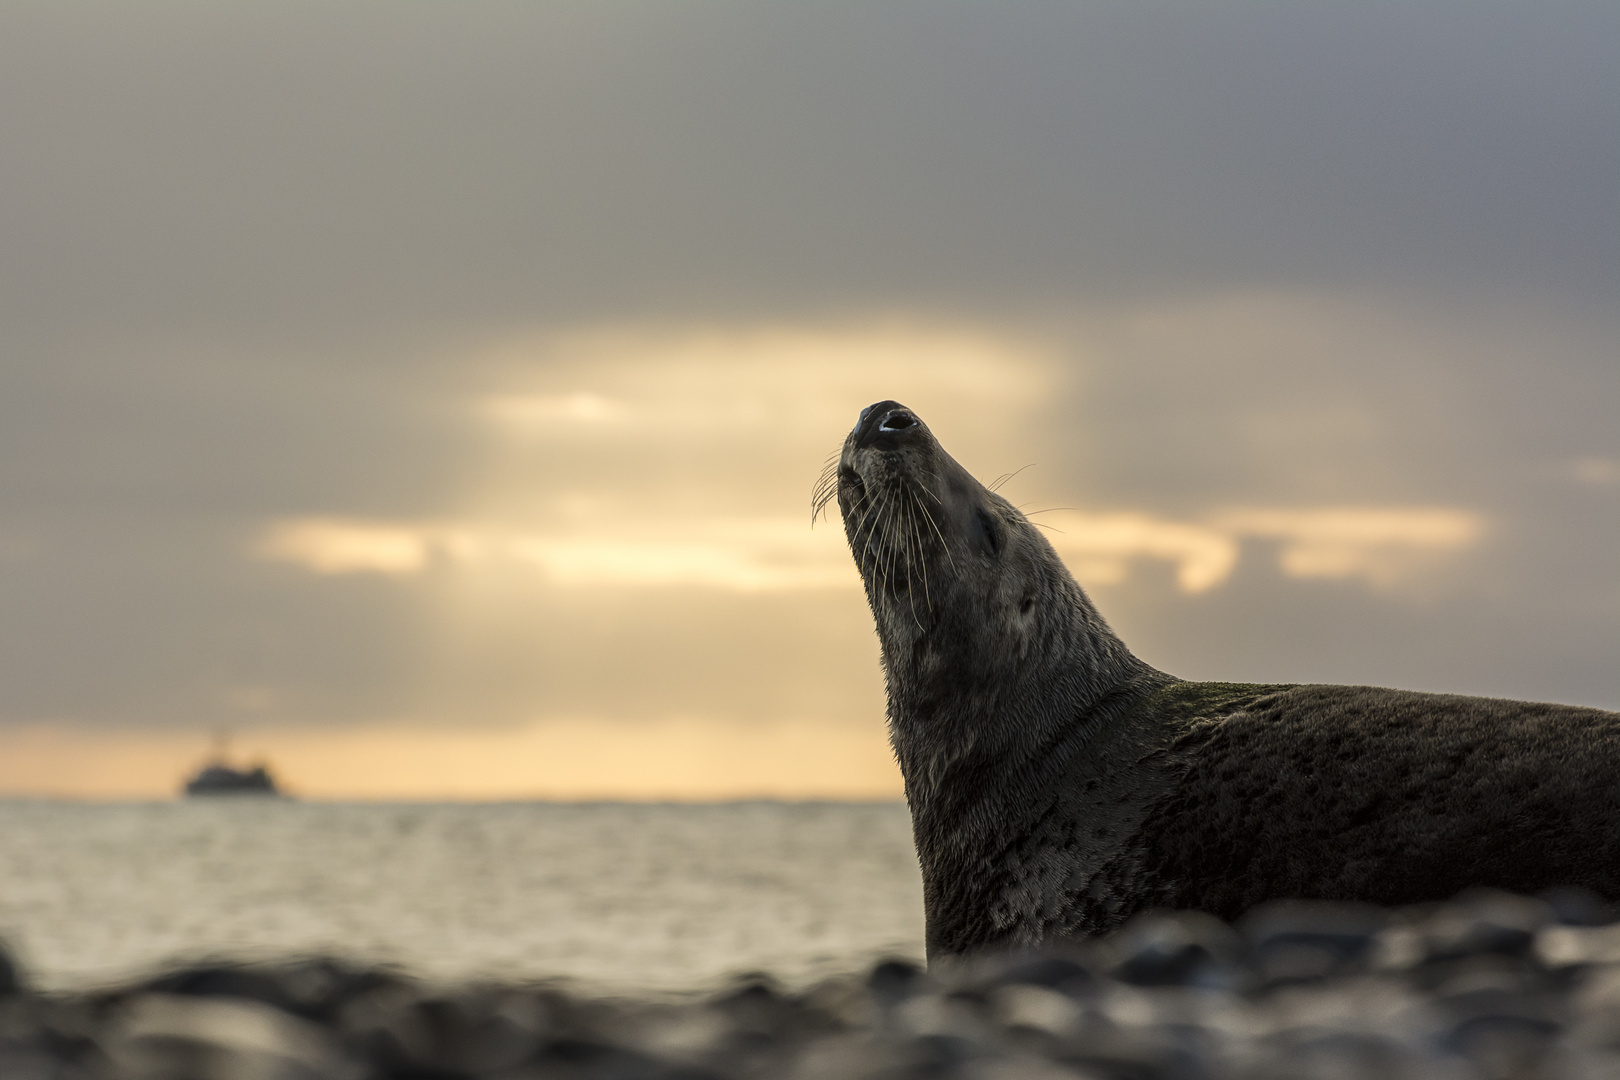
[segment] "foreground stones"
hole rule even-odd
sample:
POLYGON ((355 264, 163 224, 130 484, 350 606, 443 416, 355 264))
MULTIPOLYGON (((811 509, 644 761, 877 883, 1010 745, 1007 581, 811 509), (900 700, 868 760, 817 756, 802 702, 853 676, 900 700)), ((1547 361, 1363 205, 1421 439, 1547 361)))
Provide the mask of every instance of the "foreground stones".
POLYGON ((790 995, 760 977, 701 1000, 598 1000, 543 986, 430 986, 392 972, 314 960, 269 967, 199 966, 93 995, 46 996, 29 993, 6 965, 0 968, 0 1077, 4 1080, 326 1080, 496 1078, 503 1080, 699 1080, 703 1078, 1011 1078, 1401 1080, 1408 1078, 1620 1078, 1620 924, 1608 906, 1574 893, 1535 899, 1483 892, 1443 905, 1389 911, 1348 905, 1282 904, 1256 911, 1235 927, 1197 913, 1145 915, 1108 938, 1064 950, 987 958, 927 974, 899 961, 790 995))

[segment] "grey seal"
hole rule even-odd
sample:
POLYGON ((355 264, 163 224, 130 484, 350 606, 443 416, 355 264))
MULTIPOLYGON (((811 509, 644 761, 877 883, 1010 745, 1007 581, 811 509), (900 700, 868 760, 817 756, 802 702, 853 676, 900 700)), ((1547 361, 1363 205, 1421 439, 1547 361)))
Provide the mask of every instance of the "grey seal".
POLYGON ((1199 909, 1231 920, 1261 902, 1284 898, 1363 901, 1387 905, 1442 900, 1475 885, 1525 892, 1572 886, 1620 899, 1620 714, 1590 708, 1351 686, 1229 684, 1180 680, 1138 659, 1109 627, 1038 528, 950 457, 916 413, 891 399, 867 407, 817 487, 813 514, 835 498, 878 630, 892 744, 902 773, 923 880, 929 958, 1105 933, 1144 908, 1199 909))

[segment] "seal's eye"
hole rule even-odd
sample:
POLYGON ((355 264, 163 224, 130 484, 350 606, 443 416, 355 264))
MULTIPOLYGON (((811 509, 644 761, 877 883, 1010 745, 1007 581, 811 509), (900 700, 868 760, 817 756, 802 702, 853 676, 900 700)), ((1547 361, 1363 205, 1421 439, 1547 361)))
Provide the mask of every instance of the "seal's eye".
POLYGON ((1034 601, 1032 597, 1025 597, 1020 604, 1020 614, 1026 616, 1030 614, 1034 606, 1034 601))
POLYGON ((999 555, 1002 545, 1002 537, 999 523, 989 514, 981 509, 974 516, 974 536, 977 546, 992 556, 999 555))
POLYGON ((891 431, 903 430, 915 426, 917 422, 914 416, 905 411, 896 411, 886 416, 880 426, 880 430, 891 431))

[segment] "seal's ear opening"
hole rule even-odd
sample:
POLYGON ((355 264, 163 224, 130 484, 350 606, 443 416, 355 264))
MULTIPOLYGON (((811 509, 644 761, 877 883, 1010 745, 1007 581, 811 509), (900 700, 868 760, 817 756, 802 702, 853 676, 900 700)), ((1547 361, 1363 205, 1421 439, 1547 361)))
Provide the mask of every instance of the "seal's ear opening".
POLYGON ((1004 540, 1003 534, 1004 524, 982 508, 977 510, 974 516, 971 540, 975 549, 992 557, 999 556, 1004 540))

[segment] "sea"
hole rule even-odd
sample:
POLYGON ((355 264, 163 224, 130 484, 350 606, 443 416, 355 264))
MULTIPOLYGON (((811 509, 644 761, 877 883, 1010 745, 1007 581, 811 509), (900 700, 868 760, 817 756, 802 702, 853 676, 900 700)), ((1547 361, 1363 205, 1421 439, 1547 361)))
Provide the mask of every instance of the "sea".
POLYGON ((429 981, 549 981, 595 995, 706 992, 744 975, 763 973, 790 987, 868 968, 882 958, 922 960, 922 888, 904 804, 746 802, 719 804, 342 804, 244 796, 149 803, 0 802, 0 937, 30 983, 44 990, 80 990, 112 985, 198 961, 272 961, 320 955, 395 968, 429 981))

